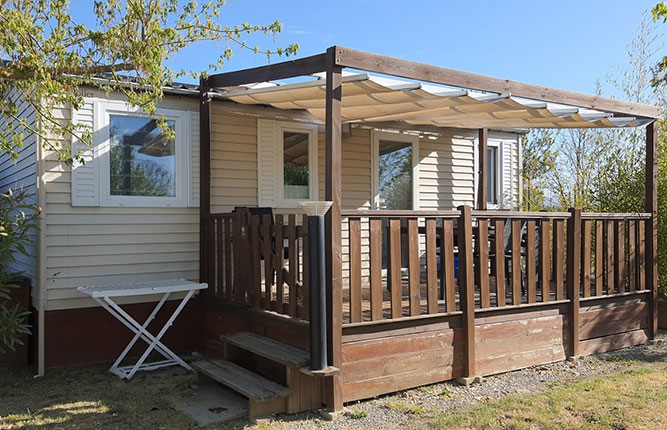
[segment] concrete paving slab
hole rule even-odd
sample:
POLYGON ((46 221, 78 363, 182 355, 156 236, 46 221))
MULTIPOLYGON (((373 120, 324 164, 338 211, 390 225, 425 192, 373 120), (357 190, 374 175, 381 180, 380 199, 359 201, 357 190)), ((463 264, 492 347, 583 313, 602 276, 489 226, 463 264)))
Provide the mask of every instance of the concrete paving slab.
POLYGON ((216 384, 204 384, 194 388, 190 394, 183 397, 172 398, 171 402, 174 408, 182 412, 195 420, 200 425, 207 425, 231 421, 248 415, 248 400, 241 396, 216 384))

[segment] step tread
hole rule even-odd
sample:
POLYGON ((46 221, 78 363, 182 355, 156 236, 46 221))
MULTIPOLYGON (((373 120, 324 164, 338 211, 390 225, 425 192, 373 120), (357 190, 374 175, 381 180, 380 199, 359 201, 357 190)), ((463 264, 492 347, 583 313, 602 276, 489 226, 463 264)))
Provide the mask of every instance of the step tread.
POLYGON ((221 340, 228 343, 251 352, 255 354, 282 364, 291 368, 301 368, 309 365, 310 361, 310 357, 307 351, 286 344, 251 332, 240 332, 221 336, 221 340))
POLYGON ((201 360, 190 364, 193 368, 214 380, 232 389, 256 402, 263 402, 290 395, 291 391, 289 388, 267 379, 236 364, 225 360, 201 360))

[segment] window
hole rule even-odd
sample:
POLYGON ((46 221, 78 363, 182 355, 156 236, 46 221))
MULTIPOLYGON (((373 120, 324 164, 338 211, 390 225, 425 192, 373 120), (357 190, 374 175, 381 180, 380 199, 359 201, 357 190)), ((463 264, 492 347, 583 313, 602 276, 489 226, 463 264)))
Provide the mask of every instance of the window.
POLYGON ((160 127, 157 120, 153 119, 146 114, 121 103, 99 103, 97 111, 96 139, 99 139, 100 177, 100 204, 107 206, 186 206, 186 194, 189 178, 187 166, 187 131, 189 126, 185 112, 170 110, 158 110, 157 114, 164 116, 167 130, 160 127))
POLYGON ((291 199, 306 200, 310 198, 309 161, 309 133, 287 131, 283 131, 282 142, 283 140, 283 191, 284 199, 291 199))
POLYGON ((399 210, 412 210, 418 208, 418 165, 417 161, 418 147, 418 136, 384 132, 373 132, 373 139, 373 169, 374 207, 378 209, 399 210))
POLYGON ((277 155, 276 166, 278 170, 278 188, 277 197, 279 206, 288 207, 297 207, 299 201, 310 200, 316 200, 318 195, 317 156, 317 127, 311 125, 276 122, 276 150, 277 155))
POLYGON ((498 205, 499 198, 498 175, 498 146, 487 146, 487 161, 488 165, 487 174, 487 204, 492 205, 498 205))

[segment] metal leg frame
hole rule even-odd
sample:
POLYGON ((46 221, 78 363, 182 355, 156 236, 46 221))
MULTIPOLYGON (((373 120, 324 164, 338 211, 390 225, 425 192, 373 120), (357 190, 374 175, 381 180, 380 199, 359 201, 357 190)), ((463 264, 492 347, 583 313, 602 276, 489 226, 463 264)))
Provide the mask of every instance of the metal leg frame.
POLYGON ((97 297, 94 298, 100 305, 136 334, 114 363, 109 370, 118 376, 128 380, 132 378, 137 371, 144 370, 150 370, 178 364, 187 369, 192 370, 190 366, 163 344, 160 340, 195 292, 191 289, 186 295, 162 328, 156 336, 152 335, 147 328, 171 294, 166 292, 142 326, 109 297, 104 297, 103 300, 97 297), (140 338, 148 344, 148 348, 134 365, 118 366, 140 338), (167 359, 144 364, 147 357, 154 349, 167 359))

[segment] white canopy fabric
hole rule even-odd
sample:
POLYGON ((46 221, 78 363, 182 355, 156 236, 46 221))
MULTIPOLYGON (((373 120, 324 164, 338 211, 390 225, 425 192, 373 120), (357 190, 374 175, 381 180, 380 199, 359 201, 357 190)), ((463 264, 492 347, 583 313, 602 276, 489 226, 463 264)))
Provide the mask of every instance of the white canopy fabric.
MULTIPOLYGON (((617 117, 610 113, 594 110, 549 103, 543 103, 514 98, 509 94, 487 94, 394 80, 362 74, 343 76, 342 93, 342 120, 347 123, 403 122, 407 124, 465 128, 602 128, 635 127, 646 125, 653 120, 630 117, 617 117)), ((325 113, 325 80, 320 79, 312 81, 290 84, 259 84, 242 89, 222 93, 223 97, 238 103, 269 105, 277 108, 306 110, 317 119, 324 121, 325 113)))

